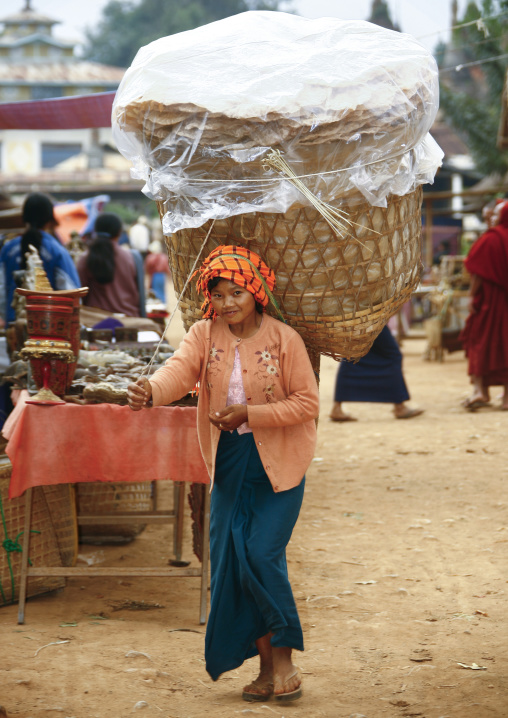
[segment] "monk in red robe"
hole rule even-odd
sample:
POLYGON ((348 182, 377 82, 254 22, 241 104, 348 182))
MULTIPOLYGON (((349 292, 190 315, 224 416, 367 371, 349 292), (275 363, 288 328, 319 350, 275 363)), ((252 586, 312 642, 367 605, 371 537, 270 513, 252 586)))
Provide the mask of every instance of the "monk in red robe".
POLYGON ((465 265, 472 278, 471 287, 471 310, 461 337, 469 363, 468 370, 473 386, 472 396, 465 403, 466 408, 475 409, 489 404, 489 387, 500 385, 504 387, 504 394, 501 408, 508 411, 508 202, 504 202, 496 207, 493 219, 494 224, 473 245, 465 261, 465 265))

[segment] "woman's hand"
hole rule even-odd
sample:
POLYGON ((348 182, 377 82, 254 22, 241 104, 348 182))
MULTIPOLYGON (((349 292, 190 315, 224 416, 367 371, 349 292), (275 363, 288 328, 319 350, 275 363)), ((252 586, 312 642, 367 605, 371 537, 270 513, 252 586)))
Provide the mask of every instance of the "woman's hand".
POLYGON ((142 376, 134 383, 131 382, 128 386, 127 393, 129 407, 134 411, 138 411, 146 406, 152 395, 152 389, 150 383, 146 377, 142 376))
POLYGON ((210 421, 214 426, 223 431, 229 431, 231 432, 236 429, 242 424, 248 421, 247 407, 243 405, 230 405, 221 411, 209 414, 210 421))

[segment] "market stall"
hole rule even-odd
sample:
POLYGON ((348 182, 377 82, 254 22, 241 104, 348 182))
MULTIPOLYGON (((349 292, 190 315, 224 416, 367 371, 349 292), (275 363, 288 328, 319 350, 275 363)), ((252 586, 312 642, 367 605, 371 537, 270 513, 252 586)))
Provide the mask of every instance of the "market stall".
MULTIPOLYGON (((117 568, 38 565, 29 566, 31 530, 39 527, 31 522, 34 487, 68 485, 70 476, 74 484, 94 482, 141 482, 166 479, 201 484, 208 484, 208 475, 200 454, 196 430, 196 407, 160 407, 141 413, 132 412, 129 408, 104 404, 89 406, 64 405, 52 407, 24 404, 4 432, 9 440, 5 451, 12 462, 9 495, 13 499, 25 493, 25 505, 23 529, 23 550, 21 555, 18 622, 23 624, 27 580, 33 577, 101 576, 198 576, 201 580, 200 605, 200 622, 206 621, 208 502, 204 511, 203 558, 201 567, 117 568), (113 437, 116 450, 111 450, 113 437)), ((121 515, 78 516, 78 524, 125 522, 153 522, 182 521, 175 507, 172 512, 155 510, 139 513, 125 512, 121 515)))
MULTIPOLYGON (((121 330, 133 332, 128 341, 114 341, 111 330, 97 330, 98 338, 79 322, 77 332, 92 339, 83 341, 73 364, 69 365, 62 354, 72 349, 51 346, 73 341, 71 325, 63 326, 59 302, 73 300, 57 292, 24 290, 27 304, 25 323, 28 337, 21 352, 25 360, 17 358, 8 376, 18 397, 16 408, 4 425, 3 434, 8 441, 5 451, 12 464, 4 466, 9 480, 9 503, 5 501, 4 542, 10 541, 16 523, 16 534, 24 536, 22 551, 18 540, 13 551, 0 557, 0 581, 11 578, 11 601, 19 598, 19 621, 23 623, 28 581, 39 581, 35 594, 58 587, 65 576, 108 575, 199 576, 202 583, 199 613, 201 623, 206 620, 206 604, 208 541, 208 492, 201 491, 197 499, 204 503, 194 531, 201 539, 200 568, 175 567, 120 569, 87 569, 75 567, 76 551, 66 563, 54 552, 33 550, 34 530, 37 535, 44 520, 46 539, 49 528, 46 506, 43 499, 42 511, 33 512, 34 500, 40 504, 38 489, 63 488, 71 482, 74 490, 66 504, 61 491, 59 503, 75 526, 76 543, 78 528, 88 536, 95 531, 94 540, 114 541, 132 538, 139 532, 139 525, 174 522, 173 547, 176 563, 181 562, 185 485, 204 484, 209 480, 197 441, 195 400, 191 397, 181 406, 164 407, 136 414, 126 406, 126 385, 145 371, 155 349, 155 342, 137 342, 138 329, 153 329, 155 323, 145 319, 131 318, 121 330), (29 369, 42 382, 36 366, 45 362, 50 366, 48 388, 54 396, 31 396, 27 391, 29 369), (174 482, 173 508, 169 511, 158 509, 154 481, 167 478, 174 482), (35 304, 36 299, 54 302, 50 305, 35 304), (28 566, 28 556, 36 557, 35 565, 28 566), (132 489, 137 497, 132 503, 132 489), (62 369, 67 372, 62 381, 62 369), (47 577, 57 577, 58 583, 47 577)), ((107 313, 81 308, 84 319, 95 326, 107 313)), ((159 344, 158 362, 165 360, 174 351, 166 344, 159 344)), ((3 602, 9 602, 6 593, 3 602)))
POLYGON ((196 576, 201 578, 199 621, 206 621, 208 538, 208 494, 203 485, 209 481, 197 442, 195 400, 190 396, 186 406, 171 406, 138 415, 126 407, 126 386, 148 369, 152 371, 173 353, 173 349, 160 339, 160 326, 146 318, 126 317, 80 306, 80 298, 88 290, 52 291, 36 253, 30 254, 23 287, 17 290, 17 318, 9 334, 12 363, 3 379, 9 382, 17 398, 16 408, 2 428, 7 443, 3 477, 8 481, 10 501, 3 480, 0 495, 4 551, 0 555, 0 585, 3 604, 19 600, 19 621, 23 623, 25 597, 62 587, 65 576, 119 575, 196 576), (85 569, 76 566, 78 536, 107 542, 132 539, 146 523, 173 524, 174 565, 169 567, 121 569, 85 569), (193 490, 195 525, 193 529, 199 544, 197 552, 202 566, 188 568, 182 560, 182 539, 186 486, 199 484, 203 491, 193 490), (170 479, 174 484, 172 510, 160 510, 157 504, 156 479, 170 479), (60 525, 65 519, 68 536, 63 540, 61 526, 55 526, 57 518, 60 525))
POLYGON ((469 313, 470 295, 470 277, 464 265, 464 256, 443 255, 438 266, 433 267, 432 284, 426 287, 422 286, 419 291, 420 297, 424 296, 428 302, 430 317, 424 321, 424 327, 427 343, 423 359, 430 360, 444 361, 445 353, 450 353, 462 350, 462 344, 459 337, 469 313))

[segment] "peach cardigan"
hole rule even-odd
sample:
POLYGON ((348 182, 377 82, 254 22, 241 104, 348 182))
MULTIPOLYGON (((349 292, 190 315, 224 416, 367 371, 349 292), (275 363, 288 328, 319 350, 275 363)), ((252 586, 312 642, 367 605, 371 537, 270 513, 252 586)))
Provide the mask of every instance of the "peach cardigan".
POLYGON ((230 378, 234 363, 235 347, 239 349, 244 387, 247 400, 248 422, 267 474, 276 492, 291 489, 300 483, 312 459, 316 441, 315 419, 320 411, 317 382, 303 341, 295 330, 264 313, 261 327, 253 337, 246 339, 236 338, 222 319, 200 321, 193 325, 175 353, 150 379, 153 406, 165 405, 177 400, 193 389, 198 380, 200 384, 198 407, 198 434, 202 453, 213 484, 216 453, 221 432, 210 423, 208 414, 225 408, 230 378))

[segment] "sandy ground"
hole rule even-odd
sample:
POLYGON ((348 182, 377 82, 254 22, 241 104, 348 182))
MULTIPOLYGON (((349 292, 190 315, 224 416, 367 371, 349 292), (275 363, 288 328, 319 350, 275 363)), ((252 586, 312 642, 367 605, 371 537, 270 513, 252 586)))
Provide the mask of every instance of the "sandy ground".
MULTIPOLYGON (((289 570, 305 634, 306 650, 295 657, 304 674, 304 697, 297 703, 282 708, 272 700, 264 704, 245 704, 238 695, 255 671, 254 659, 213 683, 205 672, 203 658, 204 628, 198 624, 199 579, 68 579, 65 590, 28 601, 25 626, 17 626, 15 606, 0 609, 0 701, 10 718, 121 718, 135 713, 146 718, 229 718, 246 715, 313 718, 506 718, 508 714, 508 631, 506 554, 508 543, 506 442, 508 415, 494 407, 469 414, 459 406, 469 389, 463 355, 449 355, 442 364, 422 362, 423 341, 411 340, 404 344, 405 373, 414 403, 426 408, 423 416, 407 421, 394 420, 388 405, 357 404, 348 407, 358 418, 358 423, 334 424, 328 420, 337 364, 322 360, 321 409, 316 456, 308 472, 304 507, 288 551, 289 570), (163 606, 149 611, 114 610, 114 601, 153 601, 163 606)), ((80 553, 111 565, 159 565, 171 558, 171 528, 151 526, 129 545, 105 547, 81 546, 80 553)), ((192 559, 189 525, 186 520, 185 558, 192 559)))

